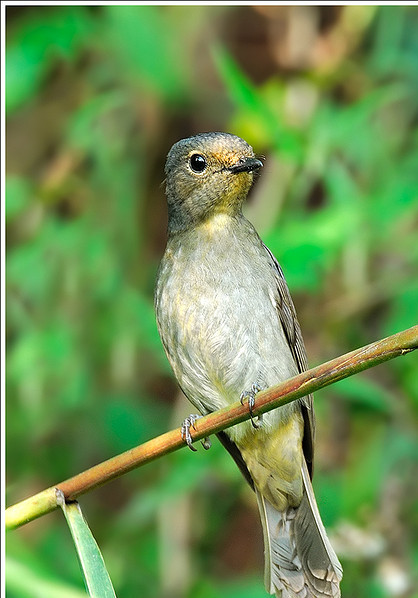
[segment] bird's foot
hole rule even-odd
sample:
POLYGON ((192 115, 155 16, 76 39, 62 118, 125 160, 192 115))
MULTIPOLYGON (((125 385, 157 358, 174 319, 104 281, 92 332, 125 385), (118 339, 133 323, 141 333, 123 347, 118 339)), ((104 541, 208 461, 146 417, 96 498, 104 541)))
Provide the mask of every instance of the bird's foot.
MULTIPOLYGON (((190 432, 190 428, 196 429, 195 426, 196 421, 202 417, 202 415, 196 414, 190 414, 183 422, 181 428, 181 436, 188 446, 193 452, 197 450, 193 445, 193 440, 190 432)), ((211 443, 210 438, 207 437, 203 439, 202 438, 201 443, 204 449, 207 450, 211 447, 211 443)))
POLYGON ((252 425, 256 429, 260 427, 262 423, 262 415, 257 417, 257 421, 254 419, 253 410, 255 406, 255 397, 258 392, 262 390, 258 383, 253 383, 250 389, 242 392, 240 396, 240 401, 243 405, 246 398, 248 402, 248 407, 250 415, 252 425))

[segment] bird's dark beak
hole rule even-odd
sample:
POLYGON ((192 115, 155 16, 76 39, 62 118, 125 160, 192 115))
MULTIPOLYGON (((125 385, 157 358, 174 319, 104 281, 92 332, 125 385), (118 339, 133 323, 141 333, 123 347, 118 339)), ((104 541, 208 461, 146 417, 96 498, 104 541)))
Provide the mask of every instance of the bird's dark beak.
POLYGON ((228 170, 233 173, 248 172, 252 172, 262 167, 263 163, 259 159, 255 158, 245 157, 247 158, 241 158, 235 165, 231 166, 228 170))

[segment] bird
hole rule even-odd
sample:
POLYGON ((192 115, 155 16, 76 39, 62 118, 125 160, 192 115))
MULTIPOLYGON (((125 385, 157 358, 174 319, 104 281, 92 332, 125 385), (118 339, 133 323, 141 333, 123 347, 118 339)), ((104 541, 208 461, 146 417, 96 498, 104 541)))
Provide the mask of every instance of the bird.
POLYGON ((312 396, 308 396, 277 408, 256 419, 252 412, 259 391, 281 382, 307 369, 307 357, 294 305, 280 265, 243 214, 242 206, 253 183, 254 175, 264 166, 248 143, 236 135, 222 132, 207 132, 182 139, 173 145, 168 154, 165 167, 168 216, 167 245, 158 270, 155 289, 155 307, 157 324, 162 343, 180 388, 199 413, 186 418, 181 431, 186 441, 191 446, 191 431, 197 418, 240 400, 248 402, 251 418, 218 434, 218 438, 231 455, 255 492, 263 529, 265 560, 265 585, 267 592, 281 598, 320 598, 340 596, 341 565, 331 545, 320 517, 311 482, 315 423, 312 396))

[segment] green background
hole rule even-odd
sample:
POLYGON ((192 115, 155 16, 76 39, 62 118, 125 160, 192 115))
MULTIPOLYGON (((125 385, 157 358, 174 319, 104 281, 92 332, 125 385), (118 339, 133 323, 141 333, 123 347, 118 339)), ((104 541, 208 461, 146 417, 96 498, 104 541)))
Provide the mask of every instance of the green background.
MULTIPOLYGON (((164 161, 170 146, 180 138, 202 131, 226 131, 243 136, 266 161, 245 210, 283 267, 297 307, 311 366, 418 323, 418 11, 416 7, 151 6, 11 6, 7 7, 6 85, 7 149, 6 219, 7 233, 6 295, 7 305, 7 504, 13 503, 175 426, 192 410, 179 394, 158 338, 152 304, 154 277, 165 243, 164 161)), ((255 500, 230 458, 215 440, 210 452, 181 451, 127 475, 82 498, 81 504, 102 551, 118 597, 263 598, 263 547, 255 500)), ((341 586, 344 598, 416 597, 418 562, 418 358, 413 353, 317 393, 318 433, 314 484, 320 510, 346 572, 341 586)), ((74 598, 85 595, 75 553, 61 513, 53 513, 8 535, 8 597, 74 598)))

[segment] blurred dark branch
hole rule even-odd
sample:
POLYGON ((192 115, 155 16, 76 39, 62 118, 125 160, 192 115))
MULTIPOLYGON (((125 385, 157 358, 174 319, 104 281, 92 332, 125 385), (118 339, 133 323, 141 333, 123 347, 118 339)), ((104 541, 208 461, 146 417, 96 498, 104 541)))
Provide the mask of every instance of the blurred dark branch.
MULTIPOLYGON (((57 490, 61 491, 66 500, 71 500, 101 485, 157 458, 181 448, 185 444, 179 427, 93 467, 88 470, 60 483, 8 508, 5 513, 6 529, 14 529, 57 508, 57 490)), ((352 375, 386 361, 405 354, 418 348, 418 325, 336 358, 300 374, 280 384, 258 393, 256 399, 255 415, 261 414, 288 403, 352 375)), ((197 421, 193 436, 194 440, 202 439, 243 421, 249 419, 248 406, 238 401, 230 406, 203 417, 197 421)))

